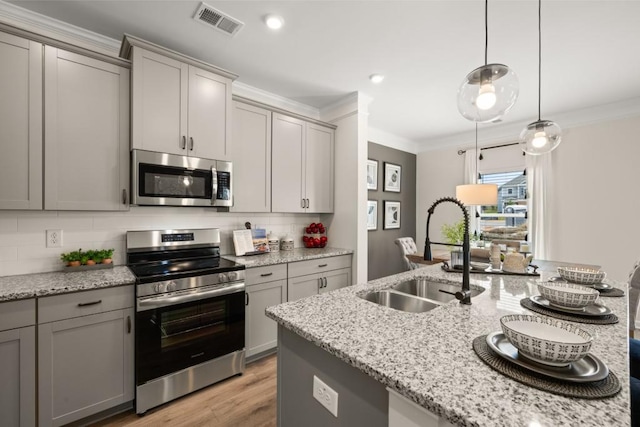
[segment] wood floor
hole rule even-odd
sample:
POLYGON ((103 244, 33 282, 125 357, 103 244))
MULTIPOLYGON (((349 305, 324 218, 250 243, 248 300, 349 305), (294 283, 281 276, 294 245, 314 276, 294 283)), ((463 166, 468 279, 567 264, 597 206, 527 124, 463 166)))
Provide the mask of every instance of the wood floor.
POLYGON ((132 410, 107 419, 93 425, 113 427, 127 426, 146 427, 169 426, 174 427, 187 426, 191 427, 204 426, 229 427, 259 427, 276 426, 276 369, 277 359, 275 354, 247 365, 245 372, 242 376, 237 376, 211 386, 149 411, 141 418, 132 410))

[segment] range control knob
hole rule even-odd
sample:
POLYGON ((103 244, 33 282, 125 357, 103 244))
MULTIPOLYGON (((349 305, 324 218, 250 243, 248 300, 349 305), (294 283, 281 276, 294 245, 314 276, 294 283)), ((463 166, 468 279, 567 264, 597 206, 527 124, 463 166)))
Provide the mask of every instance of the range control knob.
POLYGON ((166 288, 167 292, 172 292, 176 290, 177 286, 175 282, 171 281, 172 282, 168 282, 166 288))
POLYGON ((159 283, 158 286, 158 291, 159 293, 163 293, 167 291, 167 284, 165 283, 159 283))
POLYGON ((159 284, 154 284, 153 286, 153 290, 155 293, 159 293, 160 292, 159 289, 159 284))
POLYGON ((219 282, 222 283, 227 282, 229 280, 226 273, 220 273, 218 276, 219 282))
POLYGON ((228 276, 229 281, 234 281, 238 280, 238 273, 236 272, 230 272, 229 271, 228 276))

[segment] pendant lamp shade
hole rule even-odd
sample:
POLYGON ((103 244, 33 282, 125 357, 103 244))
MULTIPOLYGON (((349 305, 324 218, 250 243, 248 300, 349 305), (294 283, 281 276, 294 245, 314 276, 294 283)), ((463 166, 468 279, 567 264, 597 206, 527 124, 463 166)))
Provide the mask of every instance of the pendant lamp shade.
POLYGON ((492 122, 501 118, 512 108, 518 98, 519 86, 517 75, 508 66, 501 64, 487 64, 472 71, 467 75, 458 90, 457 99, 458 110, 466 119, 481 123, 492 122))
POLYGON ((521 147, 526 154, 535 155, 545 154, 555 149, 561 143, 562 132, 560 126, 553 121, 545 120, 540 120, 531 123, 524 128, 520 135, 520 143, 521 147))
POLYGON ((458 185, 456 188, 456 198, 465 205, 497 205, 498 201, 497 186, 496 184, 468 184, 466 185, 458 185))
POLYGON ((462 116, 477 123, 486 123, 496 121, 505 115, 513 106, 518 98, 519 90, 518 76, 506 65, 494 63, 487 64, 488 46, 488 0, 485 0, 485 46, 484 65, 475 69, 468 74, 458 89, 457 100, 458 109, 462 116))
POLYGON ((539 44, 538 55, 538 120, 527 125, 522 131, 520 135, 520 147, 526 154, 533 155, 539 155, 548 153, 555 149, 560 143, 562 138, 562 131, 559 125, 552 121, 546 120, 541 120, 541 61, 542 57, 541 50, 541 0, 538 3, 538 40, 539 44))

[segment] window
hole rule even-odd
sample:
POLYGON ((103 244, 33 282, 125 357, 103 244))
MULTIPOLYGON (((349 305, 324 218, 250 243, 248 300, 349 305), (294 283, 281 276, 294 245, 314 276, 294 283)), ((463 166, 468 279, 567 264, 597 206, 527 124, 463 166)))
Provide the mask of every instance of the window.
POLYGON ((528 229, 527 220, 527 183, 526 176, 523 171, 507 172, 489 173, 481 175, 480 183, 490 183, 498 185, 498 206, 481 206, 478 231, 483 237, 485 241, 499 240, 503 243, 517 248, 521 241, 527 240, 528 229))

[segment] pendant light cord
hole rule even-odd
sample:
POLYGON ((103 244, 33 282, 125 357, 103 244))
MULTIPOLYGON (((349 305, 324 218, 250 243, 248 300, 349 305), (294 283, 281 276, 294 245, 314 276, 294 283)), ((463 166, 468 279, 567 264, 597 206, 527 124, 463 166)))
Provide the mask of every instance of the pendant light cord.
POLYGON ((476 121, 475 128, 475 167, 476 165, 475 173, 476 183, 478 183, 479 175, 478 164, 478 160, 480 152, 479 153, 478 146, 478 125, 476 121))
POLYGON ((538 69, 539 73, 539 77, 538 81, 539 85, 538 92, 539 97, 538 108, 538 121, 542 120, 541 119, 541 0, 538 0, 539 4, 538 16, 539 20, 538 25, 539 41, 538 39, 539 45, 539 56, 538 54, 539 65, 538 69))
POLYGON ((487 62, 488 52, 488 0, 485 0, 485 66, 487 65, 488 61, 487 62))

